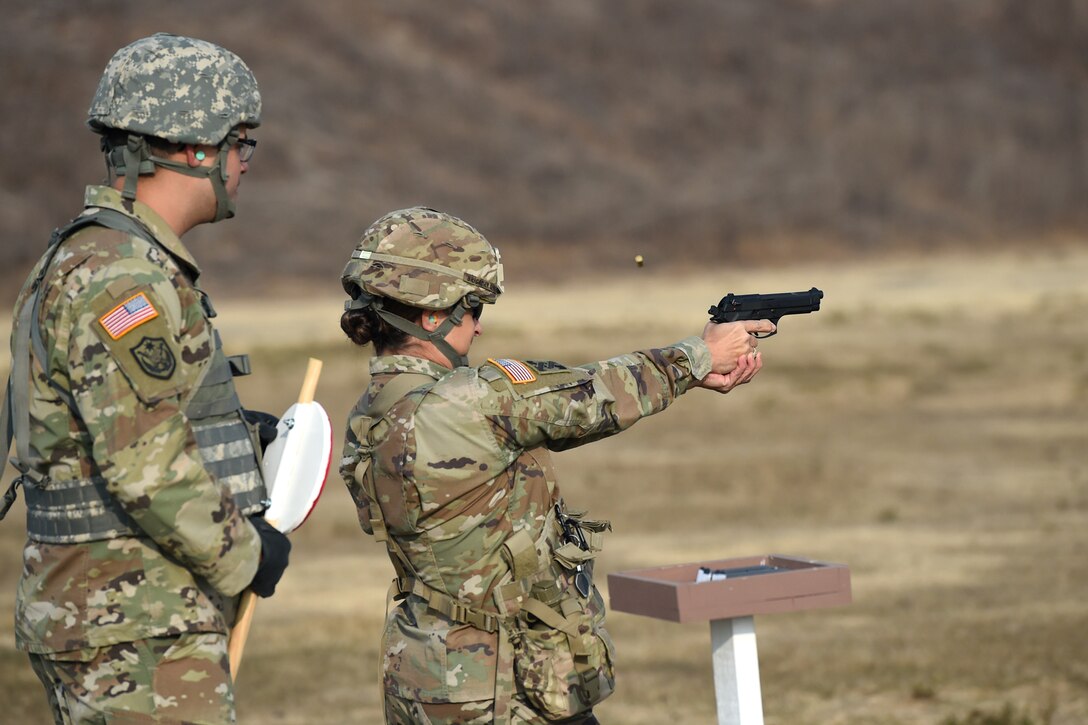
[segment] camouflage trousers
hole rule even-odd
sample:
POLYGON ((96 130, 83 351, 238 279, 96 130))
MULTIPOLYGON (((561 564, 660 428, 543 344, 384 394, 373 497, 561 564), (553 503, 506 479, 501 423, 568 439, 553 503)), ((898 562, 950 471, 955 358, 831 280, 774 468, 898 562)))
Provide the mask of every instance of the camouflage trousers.
POLYGON ((153 638, 48 657, 30 654, 31 665, 46 689, 56 725, 136 725, 146 723, 194 723, 217 725, 235 722, 234 693, 230 675, 226 635, 214 633, 192 633, 175 637, 153 638))
MULTIPOLYGON (((424 703, 405 699, 386 693, 385 698, 386 725, 490 725, 494 718, 494 700, 475 701, 460 703, 424 703)), ((510 725, 601 725, 591 711, 575 717, 558 721, 548 720, 515 698, 511 703, 510 725)))

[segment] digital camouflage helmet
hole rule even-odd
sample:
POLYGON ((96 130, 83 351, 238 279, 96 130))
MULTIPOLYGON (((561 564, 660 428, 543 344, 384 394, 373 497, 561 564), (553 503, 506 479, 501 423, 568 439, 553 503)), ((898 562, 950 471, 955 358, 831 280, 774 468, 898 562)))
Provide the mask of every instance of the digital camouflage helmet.
POLYGON ((445 340, 446 334, 461 323, 465 312, 481 304, 494 304, 503 290, 503 270, 499 252, 473 227, 457 217, 424 207, 414 207, 389 213, 375 221, 364 233, 341 276, 343 287, 352 299, 344 305, 346 309, 371 308, 387 323, 417 338, 433 342, 455 366, 467 365, 467 359, 455 351, 445 340), (450 315, 433 333, 383 308, 384 298, 424 310, 450 310, 450 315))
POLYGON ((116 52, 105 68, 90 106, 87 123, 96 132, 105 135, 115 130, 128 132, 126 145, 114 148, 104 143, 109 169, 126 179, 123 195, 134 200, 138 175, 154 174, 156 165, 192 176, 210 178, 218 204, 214 221, 234 216, 234 209, 225 187, 227 178, 226 157, 230 147, 238 143, 240 124, 252 128, 259 126, 262 106, 258 85, 248 66, 234 53, 207 41, 162 33, 133 42, 116 52), (153 155, 145 137, 181 144, 218 146, 217 162, 209 167, 194 167, 153 155))

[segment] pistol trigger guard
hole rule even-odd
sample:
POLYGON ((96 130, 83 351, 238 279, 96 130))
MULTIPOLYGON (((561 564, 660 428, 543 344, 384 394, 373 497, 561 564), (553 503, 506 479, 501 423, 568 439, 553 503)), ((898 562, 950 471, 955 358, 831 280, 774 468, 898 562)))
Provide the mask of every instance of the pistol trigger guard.
POLYGON ((779 323, 782 315, 775 316, 770 316, 766 318, 775 325, 775 330, 768 333, 764 333, 756 335, 757 339, 765 339, 773 336, 777 334, 778 328, 779 323))
POLYGON ((756 332, 750 333, 757 339, 764 339, 768 338, 777 334, 777 328, 775 331, 767 333, 754 333, 756 332))

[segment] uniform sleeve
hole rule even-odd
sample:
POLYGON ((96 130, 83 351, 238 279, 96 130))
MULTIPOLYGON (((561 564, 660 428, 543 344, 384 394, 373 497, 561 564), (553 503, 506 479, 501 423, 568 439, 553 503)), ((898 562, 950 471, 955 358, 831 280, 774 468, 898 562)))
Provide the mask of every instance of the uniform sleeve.
POLYGON ((127 259, 96 271, 72 297, 70 334, 67 345, 70 385, 83 423, 93 443, 92 458, 112 493, 142 530, 169 554, 228 596, 238 593, 251 582, 260 558, 260 537, 238 509, 230 493, 207 473, 182 405, 212 353, 211 335, 191 287, 176 288, 164 270, 145 260, 127 259))
MULTIPOLYGON (((550 375, 540 374, 533 384, 525 385, 499 379, 495 386, 503 386, 506 391, 491 398, 489 415, 505 437, 524 449, 543 445, 552 450, 563 450, 616 434, 643 418, 662 411, 678 397, 710 372, 710 352, 699 337, 692 337, 670 346, 631 353, 577 368, 563 369, 550 375)), ((548 365, 535 363, 534 372, 541 373, 548 365)))
POLYGON ((361 400, 350 413, 345 434, 345 441, 339 471, 356 506, 358 518, 363 531, 369 535, 373 535, 370 510, 370 499, 363 483, 363 478, 370 463, 369 454, 365 452, 360 440, 366 436, 366 426, 370 424, 370 419, 362 415, 361 400))

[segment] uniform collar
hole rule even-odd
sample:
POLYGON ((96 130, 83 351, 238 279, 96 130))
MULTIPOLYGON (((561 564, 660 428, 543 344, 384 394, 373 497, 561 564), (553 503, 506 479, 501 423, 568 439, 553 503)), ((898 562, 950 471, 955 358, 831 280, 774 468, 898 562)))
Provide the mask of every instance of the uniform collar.
POLYGON ((179 262, 186 267, 194 282, 200 274, 200 270, 194 258, 170 226, 149 206, 139 201, 125 201, 120 192, 108 186, 92 185, 87 187, 85 195, 85 208, 109 208, 135 218, 151 231, 155 237, 155 241, 163 247, 179 262))
POLYGON ((370 362, 370 374, 374 376, 382 374, 409 373, 417 373, 426 375, 437 380, 449 374, 451 369, 425 359, 410 355, 387 355, 372 358, 370 362))

